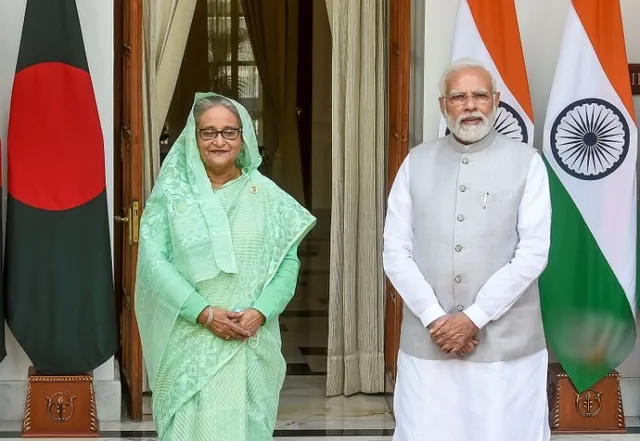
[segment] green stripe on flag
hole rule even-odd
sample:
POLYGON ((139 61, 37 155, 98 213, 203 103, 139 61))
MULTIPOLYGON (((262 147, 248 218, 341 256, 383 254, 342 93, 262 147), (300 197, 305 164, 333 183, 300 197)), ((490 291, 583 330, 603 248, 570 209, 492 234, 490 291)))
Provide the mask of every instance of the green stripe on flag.
POLYGON ((545 159, 549 173, 552 207, 551 246, 548 265, 539 281, 542 313, 546 337, 549 347, 563 367, 578 391, 582 392, 597 382, 613 369, 617 368, 634 349, 636 328, 629 301, 624 291, 574 202, 558 177, 545 159))

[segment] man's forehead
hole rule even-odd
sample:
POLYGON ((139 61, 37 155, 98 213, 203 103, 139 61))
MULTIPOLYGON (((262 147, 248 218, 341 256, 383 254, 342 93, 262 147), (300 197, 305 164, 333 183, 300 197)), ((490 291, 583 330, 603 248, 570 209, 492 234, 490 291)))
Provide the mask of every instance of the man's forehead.
POLYGON ((464 68, 452 73, 447 79, 447 86, 451 93, 455 89, 463 90, 478 89, 484 88, 485 90, 489 90, 492 85, 491 75, 484 69, 477 67, 467 67, 469 68, 464 68))

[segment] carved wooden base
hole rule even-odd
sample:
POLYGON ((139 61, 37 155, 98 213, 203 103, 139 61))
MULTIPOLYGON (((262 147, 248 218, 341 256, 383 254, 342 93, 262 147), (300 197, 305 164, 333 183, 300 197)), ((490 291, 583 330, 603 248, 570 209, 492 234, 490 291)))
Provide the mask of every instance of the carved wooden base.
POLYGON ((22 433, 22 437, 42 437, 46 438, 67 437, 99 437, 99 430, 96 409, 92 374, 81 375, 55 376, 40 375, 32 365, 29 370, 29 377, 22 433))
POLYGON ((615 369, 593 386, 579 395, 573 384, 560 364, 553 363, 549 365, 547 388, 549 403, 550 426, 553 433, 574 434, 597 433, 626 433, 621 391, 620 387, 619 374, 615 369))

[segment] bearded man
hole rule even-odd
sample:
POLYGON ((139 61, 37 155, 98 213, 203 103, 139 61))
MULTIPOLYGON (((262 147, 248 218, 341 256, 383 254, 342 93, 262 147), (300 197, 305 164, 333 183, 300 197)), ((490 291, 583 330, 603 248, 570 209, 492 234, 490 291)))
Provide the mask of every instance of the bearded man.
POLYGON ((492 73, 478 61, 464 59, 451 64, 442 75, 440 107, 452 134, 414 147, 401 166, 390 193, 384 236, 384 269, 404 303, 404 307, 394 404, 396 420, 395 441, 547 441, 550 437, 546 388, 548 358, 542 324, 537 281, 547 262, 550 239, 551 208, 547 172, 541 157, 535 149, 497 133, 493 127, 500 96, 492 73))

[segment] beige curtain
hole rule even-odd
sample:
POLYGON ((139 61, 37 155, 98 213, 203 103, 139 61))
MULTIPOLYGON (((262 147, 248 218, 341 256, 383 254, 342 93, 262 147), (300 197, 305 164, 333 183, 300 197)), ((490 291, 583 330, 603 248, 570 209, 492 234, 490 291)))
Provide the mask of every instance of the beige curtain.
POLYGON ((262 81, 265 106, 264 112, 266 116, 271 109, 275 114, 274 121, 277 130, 275 156, 273 164, 273 178, 279 185, 300 202, 304 203, 301 159, 296 111, 297 84, 298 20, 298 0, 242 0, 242 5, 256 64, 262 81))
POLYGON ((384 283, 381 258, 384 202, 386 130, 385 126, 386 104, 385 86, 386 72, 386 2, 375 0, 350 0, 333 2, 331 19, 333 40, 332 65, 332 109, 333 113, 331 250, 327 395, 384 392, 384 283))
POLYGON ((329 20, 330 27, 331 31, 333 26, 332 24, 333 8, 333 0, 326 0, 326 3, 329 20))
POLYGON ((149 195, 160 167, 160 146, 159 141, 163 126, 168 113, 182 61, 197 0, 143 0, 143 78, 142 82, 143 104, 143 149, 144 188, 145 196, 149 195))

